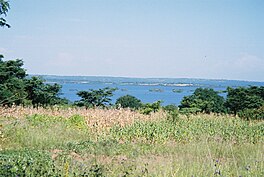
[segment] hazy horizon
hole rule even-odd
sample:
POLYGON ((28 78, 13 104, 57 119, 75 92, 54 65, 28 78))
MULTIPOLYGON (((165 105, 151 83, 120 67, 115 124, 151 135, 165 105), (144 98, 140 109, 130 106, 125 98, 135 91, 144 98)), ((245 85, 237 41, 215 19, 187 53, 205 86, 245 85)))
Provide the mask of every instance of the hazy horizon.
POLYGON ((115 76, 97 75, 64 75, 46 74, 34 74, 30 73, 27 75, 38 76, 43 76, 66 77, 91 77, 114 78, 119 78, 136 79, 185 79, 206 80, 213 80, 218 81, 216 80, 223 81, 239 81, 244 82, 242 81, 249 82, 256 82, 263 83, 264 85, 264 81, 248 80, 231 79, 227 79, 209 78, 203 78, 187 77, 183 78, 185 77, 139 77, 121 76, 115 76))
POLYGON ((213 0, 142 0, 138 1, 124 0, 70 0, 66 2, 62 0, 48 0, 44 1, 28 0, 21 1, 10 1, 11 8, 6 18, 11 27, 1 29, 0 36, 0 53, 4 55, 6 59, 23 59, 28 73, 34 73, 42 75, 80 76, 102 76, 144 78, 188 78, 228 80, 239 80, 264 82, 264 26, 263 17, 264 1, 260 0, 225 0, 221 1, 213 0))

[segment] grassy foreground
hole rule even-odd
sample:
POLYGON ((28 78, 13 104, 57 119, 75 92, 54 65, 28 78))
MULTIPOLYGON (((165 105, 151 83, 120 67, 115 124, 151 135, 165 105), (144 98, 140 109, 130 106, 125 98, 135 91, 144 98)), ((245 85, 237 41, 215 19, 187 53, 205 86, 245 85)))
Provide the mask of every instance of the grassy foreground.
POLYGON ((186 116, 180 115, 175 121, 171 121, 166 113, 160 112, 149 115, 144 115, 127 110, 113 110, 61 108, 38 109, 30 108, 15 107, 13 108, 0 108, 0 176, 119 176, 245 176, 264 176, 264 121, 247 121, 229 116, 203 115, 186 116))

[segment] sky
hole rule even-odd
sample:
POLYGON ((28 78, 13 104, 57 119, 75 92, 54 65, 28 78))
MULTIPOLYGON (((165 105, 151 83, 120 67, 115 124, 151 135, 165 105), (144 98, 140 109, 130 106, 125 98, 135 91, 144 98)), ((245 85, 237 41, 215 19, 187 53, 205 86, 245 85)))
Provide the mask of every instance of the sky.
POLYGON ((92 76, 109 76, 163 78, 194 78, 217 79, 229 79, 259 81, 264 81, 264 0, 258 0, 55 0, 10 0, 11 8, 6 18, 12 28, 0 28, 0 53, 4 54, 5 59, 23 59, 24 66, 29 74, 92 76))

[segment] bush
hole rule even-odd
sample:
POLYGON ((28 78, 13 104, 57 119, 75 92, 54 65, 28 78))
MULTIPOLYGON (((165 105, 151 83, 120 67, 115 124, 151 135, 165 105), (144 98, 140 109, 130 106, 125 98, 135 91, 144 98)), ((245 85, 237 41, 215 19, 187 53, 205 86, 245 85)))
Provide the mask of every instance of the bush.
POLYGON ((177 106, 173 104, 169 104, 171 105, 164 106, 163 109, 165 111, 168 113, 168 120, 171 120, 173 122, 177 121, 179 117, 179 111, 177 106))
POLYGON ((200 110, 202 109, 198 108, 193 107, 195 108, 184 108, 180 109, 180 113, 183 114, 187 115, 192 114, 196 114, 202 111, 200 110))
POLYGON ((55 168, 55 166, 49 154, 48 154, 44 152, 28 150, 23 150, 25 151, 2 151, 0 154, 0 176, 9 176, 13 177, 18 176, 58 176, 59 172, 59 170, 55 168))
POLYGON ((129 95, 125 95, 125 96, 120 97, 117 99, 115 105, 116 103, 116 106, 124 108, 139 109, 141 106, 142 108, 142 105, 141 100, 140 100, 133 96, 129 95))
POLYGON ((264 106, 260 107, 262 108, 256 109, 246 109, 239 112, 238 111, 238 116, 244 119, 249 120, 264 120, 264 106))
POLYGON ((153 103, 151 104, 152 103, 148 103, 142 106, 142 109, 139 111, 143 114, 148 115, 152 112, 154 112, 154 113, 160 110, 161 106, 161 101, 157 101, 153 103))
POLYGON ((84 117, 79 115, 74 115, 72 116, 67 120, 67 124, 72 127, 79 128, 77 129, 82 129, 87 128, 86 122, 84 117))

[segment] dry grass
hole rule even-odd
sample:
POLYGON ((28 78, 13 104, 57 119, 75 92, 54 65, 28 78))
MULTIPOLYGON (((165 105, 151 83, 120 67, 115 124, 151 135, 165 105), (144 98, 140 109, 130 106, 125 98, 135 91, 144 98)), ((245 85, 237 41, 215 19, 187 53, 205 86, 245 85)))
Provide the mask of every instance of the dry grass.
POLYGON ((0 107, 0 117, 10 117, 18 119, 22 119, 27 116, 31 116, 36 114, 41 115, 53 116, 58 117, 62 117, 66 119, 72 116, 77 115, 84 117, 89 128, 93 129, 102 130, 107 130, 115 125, 123 126, 130 125, 137 121, 152 121, 164 119, 166 117, 166 113, 162 112, 162 111, 154 113, 150 115, 144 115, 139 113, 135 111, 132 111, 128 109, 100 109, 94 108, 96 109, 74 108, 61 108, 57 107, 43 108, 37 108, 29 107, 15 106, 10 108, 4 107, 0 107))

